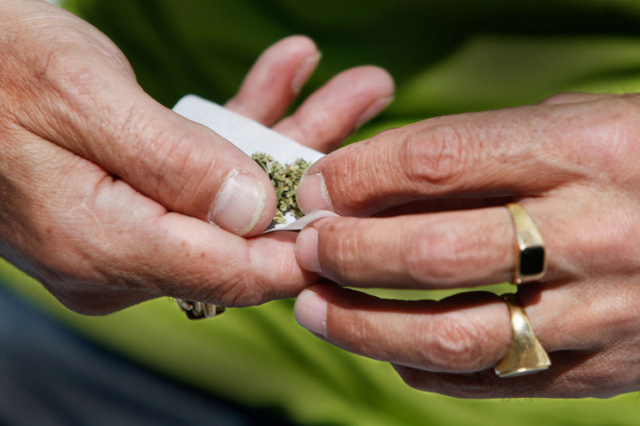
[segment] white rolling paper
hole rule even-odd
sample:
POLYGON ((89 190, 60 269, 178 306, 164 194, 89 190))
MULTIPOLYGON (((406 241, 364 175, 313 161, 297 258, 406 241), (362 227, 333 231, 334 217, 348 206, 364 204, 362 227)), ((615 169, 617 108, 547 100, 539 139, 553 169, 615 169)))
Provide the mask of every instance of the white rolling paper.
MULTIPOLYGON (((258 152, 265 152, 282 164, 291 164, 297 159, 301 158, 307 161, 314 162, 321 158, 324 154, 302 145, 293 140, 282 135, 257 122, 242 116, 215 103, 193 95, 187 95, 178 102, 172 110, 185 117, 208 127, 235 145, 248 155, 258 152)), ((311 213, 298 220, 291 214, 285 214, 286 224, 273 224, 264 232, 270 232, 278 230, 298 231, 315 220, 325 217, 339 216, 332 212, 320 210, 311 213)))

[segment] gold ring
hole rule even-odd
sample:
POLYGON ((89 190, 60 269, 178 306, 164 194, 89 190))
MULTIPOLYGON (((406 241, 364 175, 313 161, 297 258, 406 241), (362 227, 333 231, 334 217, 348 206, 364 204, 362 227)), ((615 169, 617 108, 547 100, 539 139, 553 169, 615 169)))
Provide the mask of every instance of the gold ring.
POLYGON ((495 367, 494 371, 500 378, 515 377, 547 370, 551 365, 549 356, 536 337, 534 333, 531 325, 523 309, 519 304, 516 294, 508 294, 503 296, 509 309, 512 332, 512 337, 510 347, 507 353, 495 367))
POLYGON ((189 319, 194 320, 207 318, 211 318, 224 312, 225 308, 224 307, 213 304, 206 303, 194 301, 190 301, 181 299, 175 299, 180 309, 186 314, 189 319))
POLYGON ((506 204, 506 206, 511 215, 515 233, 514 244, 514 267, 513 284, 520 284, 539 280, 545 275, 547 266, 547 256, 544 242, 541 235, 532 219, 523 207, 516 203, 506 204))

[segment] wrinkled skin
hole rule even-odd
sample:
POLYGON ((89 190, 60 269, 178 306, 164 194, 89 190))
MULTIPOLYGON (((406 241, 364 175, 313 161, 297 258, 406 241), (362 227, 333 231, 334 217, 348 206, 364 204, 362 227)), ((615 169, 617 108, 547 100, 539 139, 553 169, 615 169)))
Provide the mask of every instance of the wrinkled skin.
POLYGON ((575 94, 556 95, 538 105, 431 119, 380 134, 367 141, 338 150, 314 164, 297 192, 302 209, 329 208, 347 217, 321 220, 299 235, 296 249, 300 265, 343 286, 422 289, 463 288, 512 280, 514 231, 505 203, 516 200, 529 212, 547 243, 549 266, 541 282, 519 286, 520 298, 540 342, 549 353, 553 364, 548 371, 518 378, 499 379, 492 368, 506 354, 512 336, 506 304, 497 295, 474 292, 437 301, 392 301, 379 299, 335 286, 318 286, 302 292, 295 307, 298 321, 322 338, 349 351, 392 363, 406 382, 419 389, 465 398, 545 397, 607 397, 640 389, 640 174, 640 105, 638 96, 575 94))
MULTIPOLYGON (((154 101, 140 88, 126 59, 111 41, 89 24, 58 8, 38 0, 0 0, 0 97, 3 107, 0 113, 0 255, 42 282, 51 293, 70 309, 87 314, 104 314, 162 295, 226 305, 243 306, 295 295, 315 278, 299 268, 294 255, 294 236, 286 234, 246 238, 260 233, 270 222, 275 210, 275 194, 267 177, 252 160, 215 133, 176 114, 154 101)), ((297 35, 275 44, 261 56, 228 107, 317 149, 330 150, 340 143, 357 125, 376 114, 393 93, 393 82, 385 72, 375 67, 359 67, 341 73, 308 98, 292 116, 281 118, 320 58, 312 41, 297 35)))

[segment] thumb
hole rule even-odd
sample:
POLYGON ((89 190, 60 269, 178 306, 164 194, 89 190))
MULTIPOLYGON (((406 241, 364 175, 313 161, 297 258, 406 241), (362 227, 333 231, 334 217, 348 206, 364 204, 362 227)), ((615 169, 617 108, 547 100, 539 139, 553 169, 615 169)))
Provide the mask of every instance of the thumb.
POLYGON ((63 147, 98 164, 142 193, 162 204, 167 209, 209 221, 237 235, 252 235, 260 232, 269 224, 275 211, 276 197, 268 177, 254 161, 229 142, 206 127, 190 121, 157 103, 142 90, 131 76, 118 73, 107 78, 90 70, 76 71, 82 78, 69 81, 69 72, 62 92, 67 109, 55 113, 62 116, 53 122, 65 124, 48 130, 45 137, 63 147))

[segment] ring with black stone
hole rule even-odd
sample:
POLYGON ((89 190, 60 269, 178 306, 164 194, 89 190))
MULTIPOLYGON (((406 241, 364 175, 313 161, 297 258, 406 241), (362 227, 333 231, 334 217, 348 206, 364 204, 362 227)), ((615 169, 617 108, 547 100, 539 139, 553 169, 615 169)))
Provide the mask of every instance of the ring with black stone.
POLYGON ((511 215, 515 233, 514 244, 514 269, 513 284, 520 284, 539 280, 545 275, 547 266, 547 256, 544 242, 541 235, 532 219, 523 207, 517 203, 511 203, 506 205, 511 215))

